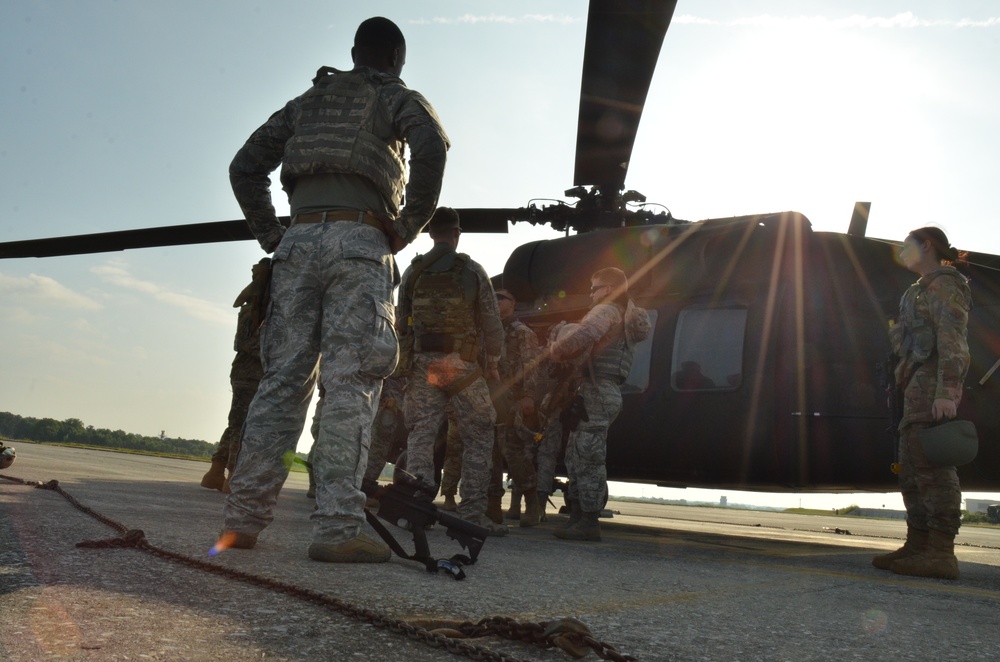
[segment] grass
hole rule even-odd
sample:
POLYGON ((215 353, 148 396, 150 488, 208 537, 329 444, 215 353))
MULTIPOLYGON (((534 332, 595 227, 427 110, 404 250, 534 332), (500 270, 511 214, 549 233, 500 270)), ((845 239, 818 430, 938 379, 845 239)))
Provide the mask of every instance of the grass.
MULTIPOLYGON (((138 455, 205 462, 210 462, 212 458, 205 456, 195 456, 180 454, 164 453, 138 449, 131 449, 90 445, 71 442, 40 442, 28 440, 12 440, 4 438, 3 441, 12 444, 29 444, 55 446, 138 455)), ((307 472, 306 466, 298 462, 292 462, 290 472, 303 473, 307 472)))

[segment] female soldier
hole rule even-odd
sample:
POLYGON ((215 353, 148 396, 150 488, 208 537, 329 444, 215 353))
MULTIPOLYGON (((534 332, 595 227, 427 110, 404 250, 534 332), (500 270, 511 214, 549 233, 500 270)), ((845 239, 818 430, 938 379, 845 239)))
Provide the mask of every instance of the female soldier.
POLYGON ((905 239, 899 257, 905 267, 921 276, 902 296, 898 323, 890 331, 893 348, 899 359, 896 370, 896 383, 903 393, 902 419, 899 425, 900 487, 907 514, 907 540, 900 550, 873 558, 873 566, 900 574, 957 580, 959 572, 954 550, 954 539, 959 529, 961 496, 956 468, 935 466, 928 461, 918 439, 918 432, 934 422, 955 417, 969 363, 967 325, 971 296, 967 279, 949 264, 959 256, 942 230, 931 226, 912 231, 905 239))

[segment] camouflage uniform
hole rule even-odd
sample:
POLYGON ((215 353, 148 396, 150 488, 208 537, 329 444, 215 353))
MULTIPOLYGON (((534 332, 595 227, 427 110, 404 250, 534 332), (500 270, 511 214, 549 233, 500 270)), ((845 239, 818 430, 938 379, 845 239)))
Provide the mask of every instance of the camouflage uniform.
POLYGON ((233 393, 228 418, 228 425, 221 437, 218 448, 212 457, 212 461, 224 463, 231 476, 234 469, 239 448, 240 435, 250 403, 256 392, 263 374, 261 365, 259 331, 265 312, 267 281, 270 259, 262 258, 253 268, 253 280, 239 295, 232 306, 239 308, 234 347, 236 354, 231 367, 230 380, 233 393))
POLYGON ((357 219, 390 218, 392 231, 407 244, 417 236, 435 210, 449 142, 430 103, 393 76, 364 66, 348 72, 322 68, 308 91, 287 104, 251 135, 230 166, 230 179, 249 226, 265 251, 274 251, 270 309, 261 332, 263 378, 248 413, 239 457, 224 512, 226 529, 253 537, 273 519, 273 506, 288 471, 282 457, 294 449, 302 431, 318 371, 326 392, 318 438, 313 454, 317 507, 312 516, 314 544, 338 545, 355 539, 364 520, 365 495, 359 488, 365 470, 373 420, 383 379, 392 372, 399 357, 391 298, 395 267, 386 233, 363 222, 295 223, 299 215, 333 211, 359 212, 357 219), (283 187, 289 193, 293 222, 287 230, 278 222, 270 197, 270 173, 280 165, 283 187), (406 175, 402 154, 409 145, 411 176, 405 187, 407 206, 400 212, 406 175))
POLYGON ((449 413, 445 436, 445 458, 443 467, 440 491, 443 496, 455 496, 458 491, 458 486, 461 475, 462 467, 461 459, 463 450, 461 438, 458 432, 458 427, 453 414, 449 413))
POLYGON ((400 441, 405 439, 406 432, 402 417, 402 410, 404 379, 391 377, 384 382, 377 413, 372 426, 372 438, 365 475, 365 479, 378 480, 394 448, 400 445, 400 441))
POLYGON ((541 424, 544 429, 542 438, 538 445, 536 460, 538 493, 548 496, 554 492, 555 486, 556 467, 564 453, 571 430, 566 430, 562 420, 566 409, 574 400, 581 384, 581 368, 573 363, 564 364, 549 360, 544 363, 539 373, 547 376, 543 389, 546 394, 537 405, 541 424))
POLYGON ((538 427, 535 415, 526 420, 519 416, 522 398, 531 398, 536 401, 539 346, 537 336, 527 325, 513 318, 504 320, 505 342, 499 365, 502 387, 507 404, 507 409, 499 420, 503 454, 514 484, 523 492, 535 490, 537 477, 534 461, 535 442, 532 431, 538 427))
MULTIPOLYGON (((621 411, 622 403, 620 386, 628 375, 634 351, 634 344, 627 338, 632 334, 626 332, 625 309, 617 303, 597 303, 583 319, 578 331, 559 343, 553 351, 553 358, 561 360, 589 352, 590 358, 580 390, 588 420, 582 421, 570 435, 565 458, 570 480, 570 498, 578 502, 583 513, 593 513, 602 510, 607 500, 606 444, 609 427, 621 411)), ((639 319, 638 326, 645 328, 634 340, 642 340, 649 331, 649 318, 643 309, 635 308, 629 301, 629 308, 639 319)))
POLYGON ((415 310, 411 282, 415 266, 410 266, 403 275, 399 301, 401 332, 410 335, 414 342, 412 371, 409 376, 404 402, 405 420, 410 431, 407 447, 407 469, 432 485, 434 481, 434 444, 445 417, 447 404, 453 409, 463 447, 458 516, 473 521, 479 521, 485 514, 487 490, 491 474, 495 413, 486 382, 476 361, 479 342, 483 343, 488 357, 498 360, 503 345, 503 331, 492 285, 488 276, 479 264, 439 243, 429 255, 445 254, 420 273, 414 284, 418 287, 423 278, 437 278, 453 269, 457 260, 465 260, 465 265, 461 272, 462 286, 466 294, 466 304, 445 298, 428 297, 429 305, 469 305, 474 313, 476 329, 469 329, 462 346, 471 349, 463 354, 458 351, 428 351, 421 343, 419 330, 432 316, 436 319, 450 314, 449 310, 415 310))
POLYGON ((536 460, 537 464, 536 475, 537 490, 540 494, 551 495, 554 490, 555 471, 559 456, 563 449, 563 428, 557 413, 547 423, 544 430, 542 439, 538 446, 536 460))
POLYGON ((934 421, 931 411, 934 399, 950 399, 958 405, 962 396, 963 383, 970 361, 966 334, 971 295, 966 279, 951 266, 943 266, 921 278, 907 289, 900 301, 900 321, 891 331, 894 350, 900 358, 896 371, 896 383, 903 389, 903 410, 900 425, 900 486, 910 526, 923 531, 934 529, 954 536, 959 531, 961 515, 961 492, 955 467, 938 467, 929 463, 918 440, 918 432, 934 421))

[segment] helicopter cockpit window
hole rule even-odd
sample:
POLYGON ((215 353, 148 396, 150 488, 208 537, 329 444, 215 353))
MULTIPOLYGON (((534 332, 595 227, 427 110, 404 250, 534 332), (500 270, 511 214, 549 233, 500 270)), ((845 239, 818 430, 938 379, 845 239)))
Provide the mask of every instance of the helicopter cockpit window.
POLYGON ((747 310, 743 308, 693 308, 679 312, 672 355, 671 384, 676 391, 730 390, 740 387, 742 379, 743 352, 747 310))
MULTIPOLYGON (((622 394, 637 393, 642 393, 648 388, 650 377, 650 369, 654 331, 644 340, 636 344, 634 349, 633 362, 627 380, 620 386, 622 394)), ((647 309, 652 330, 655 330, 658 313, 656 309, 647 309)))

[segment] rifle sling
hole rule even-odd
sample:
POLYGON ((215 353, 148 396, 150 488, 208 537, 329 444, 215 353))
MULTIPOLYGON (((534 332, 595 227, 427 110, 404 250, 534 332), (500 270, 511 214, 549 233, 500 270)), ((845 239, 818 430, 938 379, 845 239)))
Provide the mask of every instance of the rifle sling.
POLYGON ((481 367, 477 365, 473 371, 449 385, 443 388, 445 394, 449 399, 462 392, 483 375, 481 367))
MULTIPOLYGON (((397 555, 404 559, 417 561, 422 563, 427 567, 428 571, 436 571, 436 561, 428 557, 420 556, 416 554, 408 554, 376 516, 366 509, 365 512, 366 520, 372 527, 397 555)), ((413 531, 415 541, 418 535, 424 537, 424 531, 413 531)))

